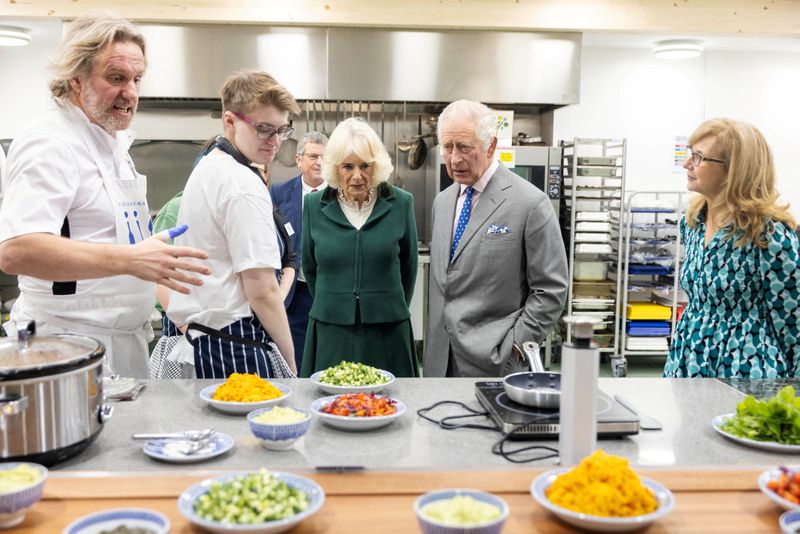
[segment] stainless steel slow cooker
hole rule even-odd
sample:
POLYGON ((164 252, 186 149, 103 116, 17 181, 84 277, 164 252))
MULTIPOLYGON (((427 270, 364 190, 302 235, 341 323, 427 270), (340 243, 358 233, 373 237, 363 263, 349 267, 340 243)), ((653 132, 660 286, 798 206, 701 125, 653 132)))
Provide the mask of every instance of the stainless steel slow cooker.
POLYGON ((58 463, 83 451, 98 435, 111 410, 103 404, 102 361, 105 349, 99 341, 88 337, 66 334, 47 336, 35 336, 35 325, 31 324, 20 329, 19 339, 5 338, 0 342, 0 460, 24 460, 49 465, 58 463))

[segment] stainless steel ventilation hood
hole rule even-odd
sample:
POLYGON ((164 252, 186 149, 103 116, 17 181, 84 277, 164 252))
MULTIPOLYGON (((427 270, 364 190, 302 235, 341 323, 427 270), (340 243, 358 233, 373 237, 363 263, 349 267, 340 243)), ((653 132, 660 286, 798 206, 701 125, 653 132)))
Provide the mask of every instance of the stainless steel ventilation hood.
POLYGON ((148 42, 148 69, 141 88, 142 108, 218 108, 218 89, 226 76, 239 68, 259 68, 272 74, 300 100, 335 100, 445 102, 465 98, 496 104, 532 104, 558 106, 579 102, 581 33, 471 31, 419 31, 380 29, 312 28, 211 25, 141 25, 148 42))

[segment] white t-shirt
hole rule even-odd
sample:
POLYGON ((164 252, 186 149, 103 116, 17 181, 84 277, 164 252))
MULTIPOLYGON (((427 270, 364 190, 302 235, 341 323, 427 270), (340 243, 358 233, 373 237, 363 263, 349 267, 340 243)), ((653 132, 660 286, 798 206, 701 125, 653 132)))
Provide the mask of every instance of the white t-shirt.
POLYGON ((191 288, 191 295, 186 295, 171 291, 167 314, 177 325, 195 322, 216 329, 221 329, 242 318, 253 316, 239 272, 257 268, 281 269, 280 253, 274 224, 272 203, 268 190, 255 173, 220 151, 214 151, 199 162, 190 176, 184 191, 178 217, 178 224, 188 224, 189 230, 175 240, 175 245, 195 247, 207 251, 209 258, 204 262, 212 270, 211 275, 203 278, 204 285, 191 288))
MULTIPOLYGON (((58 107, 37 118, 25 131, 15 138, 9 150, 6 180, 0 212, 0 242, 19 236, 34 233, 45 233, 59 236, 66 216, 69 221, 70 239, 107 244, 116 243, 116 228, 112 202, 105 188, 97 163, 85 143, 93 144, 104 166, 115 170, 120 179, 132 179, 134 175, 128 163, 127 151, 135 136, 131 130, 117 132, 116 138, 110 135, 97 125, 90 122, 83 112, 66 101, 62 107, 58 107)), ((52 295, 52 281, 19 275, 20 291, 35 294, 52 295)), ((79 296, 92 292, 110 279, 78 280, 75 294, 79 296)))

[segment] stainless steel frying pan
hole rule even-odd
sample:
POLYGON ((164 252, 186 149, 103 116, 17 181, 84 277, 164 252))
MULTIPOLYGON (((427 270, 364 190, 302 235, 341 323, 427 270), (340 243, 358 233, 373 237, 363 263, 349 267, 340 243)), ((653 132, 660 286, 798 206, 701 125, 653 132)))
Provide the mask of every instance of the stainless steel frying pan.
POLYGON ((530 372, 520 372, 507 375, 503 381, 504 389, 509 398, 515 402, 526 406, 549 409, 557 409, 560 404, 560 373, 550 373, 545 371, 541 361, 538 344, 531 342, 524 342, 521 350, 527 358, 531 369, 530 372))

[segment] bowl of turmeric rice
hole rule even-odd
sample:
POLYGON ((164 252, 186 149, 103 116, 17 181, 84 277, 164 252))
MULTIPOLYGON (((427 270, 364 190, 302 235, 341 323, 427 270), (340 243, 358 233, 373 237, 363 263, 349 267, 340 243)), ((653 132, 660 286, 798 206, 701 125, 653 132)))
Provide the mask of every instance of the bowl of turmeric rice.
POLYGON ((641 529, 666 516, 674 510, 675 500, 669 489, 654 480, 639 476, 630 468, 627 459, 607 454, 599 449, 590 456, 583 459, 579 465, 573 468, 561 468, 546 472, 533 480, 530 492, 537 502, 565 522, 583 529, 598 532, 626 532, 641 529))
POLYGON ((214 408, 225 413, 245 415, 255 410, 274 406, 283 402, 291 395, 291 389, 288 385, 268 381, 255 374, 232 373, 224 383, 207 386, 200 393, 200 398, 214 408))

